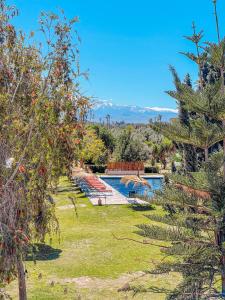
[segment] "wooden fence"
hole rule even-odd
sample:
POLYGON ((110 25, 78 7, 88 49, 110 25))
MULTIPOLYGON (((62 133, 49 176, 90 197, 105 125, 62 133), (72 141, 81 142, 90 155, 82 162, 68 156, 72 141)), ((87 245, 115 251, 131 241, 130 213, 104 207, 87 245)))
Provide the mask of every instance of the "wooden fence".
POLYGON ((107 170, 112 171, 144 171, 144 163, 142 162, 111 162, 107 164, 107 170))

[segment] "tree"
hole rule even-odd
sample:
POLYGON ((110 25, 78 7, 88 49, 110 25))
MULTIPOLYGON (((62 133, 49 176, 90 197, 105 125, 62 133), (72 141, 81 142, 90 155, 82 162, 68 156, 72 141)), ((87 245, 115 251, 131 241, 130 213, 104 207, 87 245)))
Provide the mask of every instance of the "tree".
POLYGON ((209 153, 209 148, 222 141, 225 146, 225 134, 224 130, 225 118, 224 67, 225 41, 220 39, 218 20, 216 8, 216 0, 214 0, 216 19, 218 43, 207 43, 208 47, 200 47, 199 43, 203 33, 196 34, 194 26, 194 35, 188 38, 196 44, 197 55, 187 53, 185 54, 199 65, 199 85, 197 89, 180 82, 175 92, 170 92, 170 95, 182 102, 189 113, 194 112, 196 116, 190 120, 190 130, 183 126, 179 120, 166 126, 165 124, 155 124, 154 128, 174 141, 190 144, 197 148, 202 148, 205 153, 205 161, 202 165, 199 173, 186 172, 182 174, 172 175, 165 184, 162 191, 157 194, 151 202, 164 207, 165 215, 152 215, 148 218, 157 222, 162 222, 167 226, 143 225, 138 226, 142 236, 163 241, 161 248, 166 256, 162 263, 157 266, 155 270, 149 271, 155 274, 174 272, 181 272, 182 280, 175 290, 171 291, 151 287, 150 290, 155 290, 167 293, 167 299, 182 299, 186 300, 220 298, 225 298, 225 159, 225 147, 221 152, 209 153), (203 66, 207 63, 220 71, 220 75, 217 79, 205 81, 202 72, 203 66), (220 284, 222 293, 217 289, 220 284), (168 259, 171 255, 173 260, 168 259))
POLYGON ((143 139, 143 136, 136 134, 132 127, 128 125, 122 132, 117 139, 115 153, 114 153, 116 161, 125 161, 129 162, 136 161, 145 161, 149 158, 150 152, 150 151, 143 139))
POLYGON ((96 124, 91 127, 95 130, 96 134, 102 141, 103 142, 106 149, 105 154, 105 158, 103 158, 103 162, 105 162, 109 161, 112 155, 115 148, 115 139, 112 133, 109 129, 102 125, 98 125, 96 124))
POLYGON ((151 144, 152 146, 152 153, 151 153, 154 160, 155 161, 159 161, 163 165, 163 169, 166 169, 167 164, 167 160, 170 155, 174 152, 174 147, 175 149, 173 142, 167 138, 163 137, 160 143, 155 143, 151 144))
POLYGON ((200 117, 195 119, 190 122, 191 132, 187 127, 182 125, 178 120, 172 121, 174 122, 169 124, 167 123, 155 123, 152 127, 159 131, 162 134, 171 140, 178 143, 189 144, 195 147, 203 150, 205 154, 205 159, 207 162, 209 155, 209 148, 219 142, 223 139, 224 135, 222 128, 215 123, 207 122, 204 117, 200 117))
POLYGON ((121 178, 121 183, 125 184, 127 186, 131 183, 135 186, 144 186, 149 188, 150 190, 151 186, 150 183, 145 179, 139 176, 133 175, 126 175, 121 178))
POLYGON ((148 218, 153 221, 162 223, 166 226, 156 225, 139 225, 139 234, 147 238, 162 241, 161 245, 161 249, 165 256, 161 264, 160 262, 155 269, 148 271, 152 274, 167 274, 173 272, 179 272, 182 276, 182 282, 172 291, 168 291, 155 287, 150 287, 149 290, 155 290, 167 293, 167 299, 180 299, 184 300, 205 299, 210 299, 210 297, 219 297, 220 293, 216 288, 216 284, 218 277, 221 273, 223 265, 222 257, 223 253, 223 245, 221 248, 221 226, 224 215, 224 190, 223 175, 221 171, 222 159, 221 153, 217 153, 210 157, 209 161, 205 165, 200 174, 199 173, 186 176, 180 175, 175 175, 170 177, 170 182, 166 184, 161 192, 157 192, 157 196, 151 199, 151 204, 162 205, 165 211, 165 215, 149 215, 148 218), (174 257, 173 261, 169 258, 174 257))
POLYGON ((80 155, 81 161, 85 162, 98 163, 100 162, 101 164, 101 159, 103 159, 104 160, 106 149, 102 140, 99 138, 98 137, 93 129, 89 128, 87 128, 83 138, 82 145, 82 149, 80 153, 80 155))
MULTIPOLYGON (((182 151, 185 170, 193 172, 198 170, 197 156, 196 149, 191 145, 185 143, 177 145, 179 146, 177 147, 182 149, 182 151)), ((185 104, 182 100, 178 100, 179 116, 180 124, 190 130, 190 119, 192 115, 192 113, 189 114, 188 110, 185 108, 185 104)), ((173 67, 170 67, 170 69, 174 79, 174 83, 177 90, 178 92, 179 90, 179 86, 181 82, 176 71, 173 67)), ((184 80, 184 84, 188 85, 186 86, 192 87, 191 79, 189 74, 187 74, 184 80)))
POLYGON ((58 228, 58 223, 54 213, 54 202, 50 194, 57 184, 60 175, 64 170, 68 173, 73 161, 77 158, 78 146, 82 137, 85 118, 86 113, 89 107, 89 99, 81 95, 79 79, 82 75, 80 71, 77 45, 79 38, 74 32, 74 27, 78 21, 77 17, 67 21, 65 16, 60 17, 52 13, 42 13, 40 19, 40 30, 46 38, 46 44, 39 48, 33 40, 34 32, 28 37, 11 24, 11 19, 18 14, 16 9, 6 5, 5 0, 0 0, 0 144, 0 205, 1 209, 0 220, 0 281, 3 285, 18 277, 19 299, 23 300, 27 299, 25 276, 25 272, 23 264, 27 252, 35 242, 44 242, 46 234, 57 232, 58 228))

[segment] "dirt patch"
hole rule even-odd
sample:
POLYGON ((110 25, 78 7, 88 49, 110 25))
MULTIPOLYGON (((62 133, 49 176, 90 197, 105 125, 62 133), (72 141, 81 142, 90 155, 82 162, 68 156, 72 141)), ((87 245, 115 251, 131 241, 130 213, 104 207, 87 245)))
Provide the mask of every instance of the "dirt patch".
MULTIPOLYGON (((74 209, 74 205, 70 204, 71 205, 58 206, 57 208, 60 210, 74 209)), ((86 207, 86 204, 78 204, 75 206, 80 207, 86 207)))
POLYGON ((129 283, 145 275, 145 273, 141 271, 136 272, 128 274, 123 274, 119 277, 115 279, 109 278, 101 278, 85 276, 81 277, 73 278, 67 278, 59 280, 56 280, 55 283, 62 284, 71 283, 75 283, 78 288, 99 289, 118 289, 120 288, 127 283, 129 283))
POLYGON ((92 244, 93 246, 94 240, 95 239, 83 239, 72 243, 69 243, 70 247, 69 246, 69 251, 71 251, 71 249, 82 249, 89 248, 92 244))

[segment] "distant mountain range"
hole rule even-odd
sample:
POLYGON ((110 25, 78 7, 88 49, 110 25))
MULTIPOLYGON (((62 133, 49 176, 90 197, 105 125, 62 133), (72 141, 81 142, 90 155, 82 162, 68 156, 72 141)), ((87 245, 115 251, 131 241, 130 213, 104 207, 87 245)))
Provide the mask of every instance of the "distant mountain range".
POLYGON ((137 123, 148 123, 150 119, 155 120, 161 115, 162 121, 168 121, 172 118, 175 118, 177 115, 177 110, 175 109, 160 107, 143 107, 137 106, 121 105, 117 105, 112 103, 108 101, 101 101, 96 104, 92 110, 88 119, 97 122, 106 122, 106 116, 109 115, 110 117, 110 122, 114 122, 137 123))

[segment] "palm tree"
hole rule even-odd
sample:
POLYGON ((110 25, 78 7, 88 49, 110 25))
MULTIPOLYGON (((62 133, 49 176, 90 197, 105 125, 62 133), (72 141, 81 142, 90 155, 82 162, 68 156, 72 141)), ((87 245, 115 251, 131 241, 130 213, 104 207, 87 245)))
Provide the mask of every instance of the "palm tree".
POLYGON ((122 176, 121 183, 122 183, 126 185, 127 186, 131 183, 135 186, 141 185, 142 186, 149 187, 147 188, 151 189, 151 186, 149 182, 145 179, 139 176, 135 175, 127 175, 123 177, 122 176))
MULTIPOLYGON (((152 156, 154 160, 159 161, 160 161, 163 167, 163 169, 166 169, 167 164, 167 160, 170 155, 174 152, 175 148, 171 140, 167 138, 164 137, 161 142, 160 144, 153 144, 152 151, 152 156)), ((161 124, 160 122, 159 124, 161 124)))

